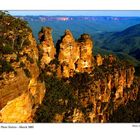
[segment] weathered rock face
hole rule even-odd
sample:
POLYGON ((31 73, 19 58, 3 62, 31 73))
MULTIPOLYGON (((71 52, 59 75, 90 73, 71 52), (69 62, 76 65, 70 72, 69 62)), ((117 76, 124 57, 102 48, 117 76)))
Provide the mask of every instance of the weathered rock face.
POLYGON ((8 73, 4 71, 1 76, 2 80, 0 80, 0 110, 1 108, 0 115, 0 121, 3 122, 13 123, 18 122, 31 122, 37 107, 42 101, 45 94, 45 88, 44 83, 40 82, 38 79, 40 73, 37 65, 38 57, 38 51, 36 42, 31 33, 28 36, 28 40, 30 41, 30 45, 27 46, 22 49, 18 54, 14 54, 4 55, 3 59, 4 57, 7 61, 7 57, 13 69, 14 70, 8 73), (13 56, 17 57, 14 60, 13 56), (15 60, 18 58, 18 61, 15 60))
POLYGON ((135 70, 133 66, 131 67, 127 70, 126 79, 127 77, 126 82, 126 84, 128 88, 130 88, 132 84, 133 83, 135 70))
POLYGON ((49 64, 51 61, 52 60, 55 58, 56 50, 54 46, 53 39, 52 40, 52 36, 51 32, 52 34, 52 29, 48 27, 42 27, 41 32, 40 30, 39 35, 40 45, 38 46, 40 53, 41 58, 40 59, 40 66, 43 70, 45 67, 45 65, 49 64))
MULTIPOLYGON (((35 118, 36 122, 72 122, 76 123, 81 122, 79 123, 91 122, 96 123, 102 122, 102 123, 110 121, 110 116, 122 106, 124 107, 131 101, 136 101, 140 90, 139 82, 134 78, 134 71, 133 67, 122 62, 118 60, 113 56, 109 56, 103 58, 102 65, 99 66, 95 64, 94 69, 90 74, 86 73, 78 73, 69 79, 63 84, 63 79, 57 82, 57 86, 53 88, 57 88, 57 91, 52 88, 48 89, 48 96, 46 95, 45 99, 42 105, 38 110, 35 118), (46 115, 42 116, 41 114, 42 110, 46 111, 46 115), (50 100, 53 100, 53 103, 51 104, 50 100), (53 107, 54 103, 56 105, 53 107), (130 80, 131 78, 131 84, 130 80)), ((56 85, 52 81, 51 84, 56 85)))
POLYGON ((69 30, 66 30, 64 37, 62 38, 62 42, 60 44, 60 49, 58 59, 60 63, 61 66, 58 68, 61 69, 61 76, 66 77, 72 77, 75 71, 76 72, 91 72, 91 71, 93 64, 93 57, 92 53, 93 45, 92 40, 91 40, 89 35, 87 34, 83 34, 78 41, 75 41, 72 34, 69 30))
POLYGON ((99 54, 96 55, 96 60, 97 66, 99 66, 103 64, 103 59, 101 55, 99 54))
MULTIPOLYGON (((39 38, 41 43, 39 46, 39 53, 38 51, 37 44, 30 31, 26 32, 26 34, 22 34, 24 30, 21 26, 20 28, 22 28, 20 32, 22 37, 21 40, 20 50, 16 50, 12 52, 14 53, 9 52, 3 53, 1 58, 0 58, 3 64, 1 68, 3 72, 0 76, 0 110, 1 108, 0 115, 0 121, 3 122, 31 122, 37 107, 42 103, 43 97, 44 97, 46 88, 45 89, 45 84, 38 79, 40 79, 39 74, 40 76, 40 69, 38 66, 38 61, 40 61, 40 55, 41 57, 41 65, 40 65, 42 69, 46 66, 45 65, 50 63, 50 61, 54 59, 55 51, 55 50, 51 33, 52 30, 49 28, 42 28, 41 33, 40 31, 39 38), (25 39, 26 37, 26 43, 25 41, 24 37, 25 39)), ((9 48, 14 48, 14 41, 13 43, 13 47, 9 46, 9 48)), ((6 34, 9 38, 8 30, 6 34)), ((19 37, 17 32, 17 38, 19 37)))
MULTIPOLYGON (((136 100, 138 93, 139 89, 137 85, 137 87, 133 87, 133 83, 129 88, 125 86, 127 85, 126 81, 126 77, 125 74, 128 74, 126 68, 125 70, 121 69, 117 71, 119 72, 118 73, 119 77, 115 77, 113 73, 111 74, 106 74, 106 77, 103 78, 103 76, 100 72, 101 77, 100 75, 97 79, 96 75, 94 75, 93 79, 95 78, 86 88, 89 90, 84 92, 80 94, 82 95, 78 97, 81 102, 82 106, 84 107, 86 111, 84 112, 87 112, 84 118, 86 118, 84 119, 91 118, 87 121, 92 122, 108 122, 109 120, 110 115, 112 115, 113 111, 116 111, 119 107, 120 106, 125 106, 128 102, 132 100, 136 100), (88 111, 88 107, 89 105, 91 106, 90 111, 88 111)), ((78 118, 75 122, 79 122, 79 120, 78 118)), ((130 76, 133 77, 133 74, 130 76)), ((93 71, 96 72, 96 71, 97 70, 93 71)), ((84 122, 82 121, 80 121, 80 122, 84 122)))
MULTIPOLYGON (((106 64, 106 63, 109 59, 110 62, 110 55, 108 58, 104 59, 103 64, 99 67, 95 67, 94 72, 93 70, 94 76, 89 76, 91 79, 84 84, 85 88, 84 87, 81 91, 80 87, 79 87, 77 92, 73 94, 78 98, 78 101, 81 107, 79 108, 75 108, 72 113, 73 115, 74 116, 67 120, 67 121, 72 122, 106 122, 110 121, 109 118, 113 113, 115 111, 121 106, 125 106, 128 102, 136 100, 140 89, 139 90, 138 82, 134 77, 134 68, 131 66, 127 66, 113 59, 113 65, 111 65, 112 61, 110 63, 106 64), (131 85, 129 80, 126 79, 131 79, 131 85), (110 72, 107 70, 111 70, 110 72), (77 111, 74 110, 79 110, 77 111)), ((84 75, 83 75, 83 80, 88 76, 84 75)), ((79 84, 79 86, 82 86, 82 80, 79 84)))
POLYGON ((1 100, 0 101, 0 109, 1 109, 6 105, 8 101, 13 99, 21 95, 20 91, 24 91, 22 92, 26 91, 27 88, 25 87, 28 87, 29 80, 20 68, 17 72, 17 73, 16 77, 14 73, 12 78, 9 77, 10 73, 8 74, 4 73, 6 74, 3 74, 3 76, 5 75, 4 79, 0 81, 0 85, 1 83, 0 88, 1 86, 0 91, 1 94, 0 95, 1 100), (19 86, 22 85, 24 86, 19 86))
MULTIPOLYGON (((28 90, 24 91, 24 90, 18 92, 20 92, 18 96, 15 98, 14 96, 14 99, 10 100, 10 98, 8 98, 8 102, 7 102, 6 106, 4 106, 0 112, 1 116, 1 122, 15 123, 18 122, 18 123, 25 122, 29 122, 27 123, 34 121, 32 120, 37 107, 38 107, 39 103, 40 105, 42 101, 44 96, 45 90, 45 88, 43 84, 42 83, 38 83, 35 85, 31 85, 31 83, 28 87, 28 90)), ((25 88, 27 88, 26 86, 25 88)))
POLYGON ((60 48, 59 52, 58 59, 60 63, 60 65, 59 69, 61 69, 61 74, 60 76, 66 77, 70 77, 71 75, 75 70, 75 64, 76 62, 79 58, 79 46, 78 48, 74 38, 73 37, 72 33, 68 30, 66 30, 65 33, 64 37, 62 38, 62 42, 60 44, 60 48))
POLYGON ((93 43, 89 35, 87 34, 83 34, 78 41, 78 45, 80 50, 80 55, 79 59, 77 63, 78 67, 77 65, 77 71, 80 72, 89 72, 89 74, 92 70, 93 62, 93 52, 92 54, 93 47, 93 43))

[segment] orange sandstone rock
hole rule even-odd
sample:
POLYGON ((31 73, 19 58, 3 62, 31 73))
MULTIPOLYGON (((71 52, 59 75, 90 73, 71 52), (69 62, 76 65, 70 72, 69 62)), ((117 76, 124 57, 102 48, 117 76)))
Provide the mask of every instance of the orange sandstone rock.
POLYGON ((44 69, 45 67, 45 65, 49 64, 51 61, 52 60, 55 58, 56 50, 54 46, 52 35, 51 32, 52 34, 52 29, 48 27, 43 27, 40 32, 39 35, 40 45, 37 47, 39 47, 40 55, 42 56, 40 60, 41 62, 40 66, 44 69))

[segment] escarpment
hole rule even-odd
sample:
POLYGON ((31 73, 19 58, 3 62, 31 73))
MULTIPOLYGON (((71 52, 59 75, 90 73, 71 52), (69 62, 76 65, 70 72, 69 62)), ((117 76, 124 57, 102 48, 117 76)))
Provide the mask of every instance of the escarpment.
MULTIPOLYGON (((45 75, 45 81, 48 91, 40 107, 37 111, 34 119, 37 122, 95 122, 110 122, 110 116, 112 116, 114 112, 116 112, 119 108, 121 106, 125 107, 129 102, 136 101, 139 95, 139 83, 137 79, 138 78, 134 78, 134 67, 123 62, 122 62, 113 56, 112 55, 103 58, 102 65, 98 66, 98 64, 94 65, 94 69, 91 73, 85 72, 81 73, 77 73, 72 77, 66 80, 64 78, 58 79, 57 77, 51 76, 47 80, 47 75, 45 75), (46 112, 43 114, 40 112, 46 112)), ((124 116, 119 116, 122 117, 124 116)))
MULTIPOLYGON (((0 82, 1 83, 0 87, 0 93, 1 99, 0 97, 1 112, 0 110, 1 117, 1 121, 4 122, 32 122, 32 115, 33 117, 35 111, 39 104, 41 104, 43 98, 45 93, 45 88, 44 83, 38 80, 39 74, 39 69, 37 65, 38 57, 38 52, 36 46, 35 40, 33 38, 31 34, 29 35, 29 39, 31 42, 31 44, 24 48, 17 56, 19 60, 18 62, 14 62, 10 63, 14 71, 7 73, 8 72, 3 72, 1 76, 2 76, 2 80, 0 82)), ((11 62, 11 58, 9 58, 10 60, 11 62)))
MULTIPOLYGON (((0 36, 0 51, 2 52, 0 55, 0 122, 75 122, 73 123, 82 122, 114 122, 118 120, 123 120, 123 115, 118 118, 116 117, 120 107, 123 108, 127 107, 132 102, 136 103, 135 113, 140 108, 138 100, 140 96, 139 95, 140 88, 139 81, 139 77, 134 76, 135 70, 133 66, 119 59, 111 54, 108 56, 102 56, 99 54, 94 57, 93 46, 93 41, 89 35, 84 33, 77 39, 74 38, 70 30, 66 30, 64 34, 55 47, 52 35, 52 29, 49 27, 43 27, 39 33, 39 43, 37 44, 27 23, 19 19, 3 13, 0 17, 0 25, 3 27, 0 36)), ((129 110, 125 112, 129 117, 133 118, 130 114, 133 110, 129 110)))
POLYGON ((0 121, 4 123, 6 122, 10 123, 21 122, 32 122, 33 117, 37 107, 41 104, 42 101, 45 94, 45 84, 40 80, 39 79, 40 70, 37 63, 38 61, 39 56, 36 42, 29 27, 28 26, 25 22, 19 19, 17 19, 9 15, 7 15, 3 13, 0 18, 0 23, 2 27, 1 30, 1 44, 0 48, 1 52, 0 57, 0 121))

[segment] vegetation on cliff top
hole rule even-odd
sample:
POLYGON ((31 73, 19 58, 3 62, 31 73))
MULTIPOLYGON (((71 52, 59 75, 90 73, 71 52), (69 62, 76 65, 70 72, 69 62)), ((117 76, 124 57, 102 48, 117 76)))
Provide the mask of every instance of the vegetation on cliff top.
MULTIPOLYGON (((62 78, 60 79, 53 75, 52 76, 48 76, 45 72, 42 72, 40 77, 44 79, 46 87, 46 93, 42 103, 37 110, 34 119, 35 122, 73 122, 74 112, 75 109, 77 109, 84 114, 84 120, 81 122, 90 122, 88 114, 91 111, 93 111, 94 107, 92 100, 92 96, 97 97, 103 94, 99 91, 102 90, 108 87, 106 87, 109 75, 113 75, 115 74, 115 70, 119 71, 123 69, 129 69, 130 65, 125 62, 118 59, 117 59, 112 63, 111 64, 107 56, 102 66, 95 66, 94 71, 90 74, 86 73, 77 73, 73 76, 75 77, 71 77, 68 79, 62 78), (97 88, 99 87, 97 86, 101 84, 101 88, 97 88)), ((114 98, 115 96, 116 89, 114 87, 111 92, 113 94, 111 98, 114 98)), ((108 105, 111 107, 106 111, 109 113, 109 109, 113 109, 112 105, 108 105)), ((100 102, 98 98, 96 98, 97 102, 100 102)), ((102 105, 106 104, 106 102, 103 102, 102 105)), ((114 84, 116 83, 111 83, 114 84)))
POLYGON ((78 91, 79 89, 79 94, 81 94, 85 91, 88 84, 88 83, 91 79, 87 73, 80 73, 69 79, 70 80, 64 79, 59 79, 53 75, 51 76, 46 75, 43 73, 44 78, 46 87, 46 93, 42 103, 39 108, 38 108, 34 119, 36 123, 37 122, 72 122, 72 119, 69 117, 72 117, 73 112, 75 108, 78 108, 83 111, 84 109, 84 108, 80 102, 81 101, 77 98, 79 97, 75 95, 77 89, 78 91), (64 116, 63 118, 60 116, 64 116), (60 117, 55 117, 58 116, 60 117))
POLYGON ((12 51, 17 51, 23 48, 23 46, 29 44, 27 37, 29 33, 30 31, 31 33, 31 29, 29 27, 27 22, 21 19, 17 18, 14 17, 10 15, 6 12, 0 11, 0 51, 4 54, 8 54, 14 52, 12 51))
POLYGON ((11 65, 11 61, 12 61, 10 58, 10 63, 7 59, 11 57, 13 57, 12 55, 16 56, 15 55, 16 53, 17 57, 16 61, 19 61, 19 52, 26 46, 30 44, 30 41, 28 40, 28 36, 31 31, 30 27, 29 27, 27 22, 23 20, 12 16, 7 13, 9 12, 4 11, 0 11, 0 73, 13 71, 13 69, 11 65), (6 56, 7 58, 4 57, 6 56))

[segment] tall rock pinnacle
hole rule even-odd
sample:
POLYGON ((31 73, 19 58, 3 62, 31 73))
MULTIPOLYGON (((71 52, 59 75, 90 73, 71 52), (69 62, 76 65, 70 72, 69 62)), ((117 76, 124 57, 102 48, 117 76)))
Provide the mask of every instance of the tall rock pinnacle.
POLYGON ((61 68, 58 69, 61 69, 61 76, 66 77, 68 77, 73 76, 74 72, 91 72, 91 70, 93 62, 93 57, 92 53, 93 45, 92 41, 89 35, 87 34, 83 34, 78 41, 75 41, 72 34, 69 30, 66 30, 64 35, 60 44, 60 49, 58 57, 59 63, 60 61, 61 68))
POLYGON ((41 68, 42 68, 46 67, 44 66, 50 63, 52 59, 53 60, 54 59, 56 52, 56 50, 54 46, 52 35, 51 32, 52 34, 52 29, 48 27, 42 27, 41 31, 39 33, 39 38, 40 42, 39 49, 42 56, 40 60, 41 65, 40 63, 41 68))
POLYGON ((60 63, 62 70, 62 76, 67 77, 68 77, 73 74, 73 73, 75 70, 75 64, 76 62, 79 58, 79 47, 77 47, 75 40, 73 37, 72 33, 68 30, 66 30, 65 33, 64 37, 62 38, 62 42, 60 44, 60 49, 58 57, 58 59, 60 63))
POLYGON ((77 67, 76 71, 81 72, 91 72, 91 69, 93 65, 93 56, 92 52, 93 48, 93 43, 89 35, 87 34, 82 34, 78 41, 77 47, 78 46, 80 51, 80 55, 78 60, 77 63, 77 67))

